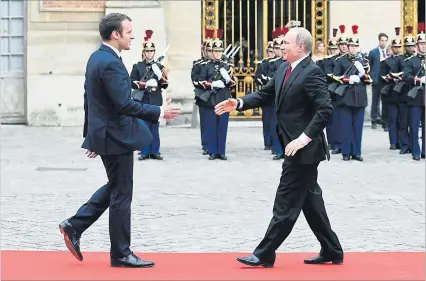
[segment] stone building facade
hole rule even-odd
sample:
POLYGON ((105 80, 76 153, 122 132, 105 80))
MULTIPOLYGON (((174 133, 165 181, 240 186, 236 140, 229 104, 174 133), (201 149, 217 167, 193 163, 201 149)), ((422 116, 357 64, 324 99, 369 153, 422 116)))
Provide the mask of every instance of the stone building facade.
MULTIPOLYGON (((1 0, 1 107, 3 124, 26 124, 36 126, 81 126, 84 120, 83 101, 83 87, 85 66, 89 55, 98 48, 101 42, 98 32, 98 24, 101 17, 110 12, 121 12, 131 16, 133 23, 135 38, 131 50, 123 53, 123 60, 129 71, 134 63, 141 59, 141 48, 145 29, 154 30, 153 39, 157 44, 157 55, 170 44, 168 54, 164 62, 169 71, 169 87, 164 95, 171 98, 182 108, 184 115, 174 122, 181 124, 190 124, 193 110, 193 92, 189 74, 193 61, 200 56, 200 44, 202 40, 207 0, 197 1, 161 1, 51 0, 1 0)), ((354 24, 359 25, 359 36, 363 50, 367 51, 377 46, 377 33, 382 32, 394 35, 394 27, 409 23, 417 25, 418 2, 409 0, 387 1, 342 1, 314 0, 312 4, 312 26, 318 25, 320 19, 325 38, 333 27, 344 24, 349 28, 354 24), (322 11, 315 11, 317 2, 323 2, 322 11)))

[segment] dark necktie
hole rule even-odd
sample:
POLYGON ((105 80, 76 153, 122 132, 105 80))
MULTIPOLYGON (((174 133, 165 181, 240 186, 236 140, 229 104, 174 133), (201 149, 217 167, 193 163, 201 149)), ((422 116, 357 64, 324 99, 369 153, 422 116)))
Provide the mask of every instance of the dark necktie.
POLYGON ((285 75, 283 84, 282 88, 283 88, 285 84, 291 73, 292 69, 291 65, 289 63, 289 67, 288 65, 285 75))

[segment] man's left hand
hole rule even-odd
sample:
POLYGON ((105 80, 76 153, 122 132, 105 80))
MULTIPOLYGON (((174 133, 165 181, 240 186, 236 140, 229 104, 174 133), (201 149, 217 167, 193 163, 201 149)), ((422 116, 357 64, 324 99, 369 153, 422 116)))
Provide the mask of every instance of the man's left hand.
POLYGON ((97 154, 88 150, 86 150, 85 154, 86 154, 88 158, 93 158, 97 157, 97 154))
POLYGON ((295 139, 288 144, 285 149, 285 155, 288 156, 294 156, 298 150, 302 149, 305 145, 303 144, 301 140, 297 139, 295 139))

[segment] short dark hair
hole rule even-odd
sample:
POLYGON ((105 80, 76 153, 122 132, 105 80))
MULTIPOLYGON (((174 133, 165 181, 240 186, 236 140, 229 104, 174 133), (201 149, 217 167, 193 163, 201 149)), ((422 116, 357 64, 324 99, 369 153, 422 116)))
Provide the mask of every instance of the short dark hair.
POLYGON ((386 37, 387 40, 388 38, 387 34, 383 33, 379 33, 378 38, 378 40, 381 40, 382 37, 386 37))
POLYGON ((119 32, 120 35, 122 35, 122 22, 126 20, 127 20, 131 21, 130 17, 124 14, 118 13, 112 13, 108 14, 102 18, 99 24, 99 31, 100 35, 103 40, 110 40, 112 32, 115 31, 119 32))

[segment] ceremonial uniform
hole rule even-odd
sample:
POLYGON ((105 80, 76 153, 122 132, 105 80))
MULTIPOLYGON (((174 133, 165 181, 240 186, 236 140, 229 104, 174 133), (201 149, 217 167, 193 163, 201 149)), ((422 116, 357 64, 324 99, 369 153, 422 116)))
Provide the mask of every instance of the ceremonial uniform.
MULTIPOLYGON (((200 101, 200 106, 203 107, 205 118, 205 130, 208 146, 207 150, 210 155, 209 160, 214 160, 218 158, 222 160, 227 160, 226 153, 226 143, 229 117, 229 113, 217 116, 214 111, 214 107, 219 103, 231 97, 230 92, 230 88, 236 85, 232 75, 232 69, 231 65, 223 61, 219 58, 201 63, 202 67, 198 84, 203 88, 203 94, 208 94, 208 98, 206 102, 200 101)), ((218 34, 217 39, 213 41, 213 51, 224 52, 223 43, 220 39, 223 31, 217 30, 218 34)))
POLYGON ((424 158, 425 150, 425 126, 424 122, 425 114, 425 102, 424 98, 425 92, 425 42, 426 44, 424 29, 424 23, 419 23, 419 33, 416 42, 419 50, 418 54, 407 60, 404 69, 403 78, 406 83, 410 85, 410 90, 407 96, 407 104, 409 108, 409 121, 410 139, 413 159, 419 161, 420 157, 424 158), (421 140, 422 144, 420 149, 419 140, 419 129, 421 123, 422 138, 421 140))
MULTIPOLYGON (((405 154, 411 151, 411 146, 408 127, 409 117, 409 108, 407 103, 408 99, 407 95, 411 87, 409 84, 404 82, 405 81, 400 81, 393 89, 399 94, 398 113, 398 123, 400 146, 400 154, 405 154)), ((416 41, 412 34, 413 28, 411 25, 406 27, 407 34, 404 38, 404 43, 405 51, 404 55, 399 57, 399 62, 403 72, 406 62, 413 56, 415 49, 416 41)))
POLYGON ((335 89, 336 99, 336 106, 340 108, 340 131, 342 143, 342 150, 343 160, 348 161, 351 155, 353 160, 363 161, 361 154, 361 147, 365 109, 368 103, 366 85, 371 84, 372 80, 369 74, 370 67, 367 59, 359 53, 355 54, 351 52, 351 46, 358 47, 360 42, 356 36, 359 27, 355 25, 351 27, 355 36, 349 38, 348 43, 350 53, 341 56, 336 61, 333 77, 341 84, 335 89))
POLYGON ((400 143, 397 124, 398 126, 399 104, 400 98, 398 92, 394 91, 394 87, 402 78, 402 71, 404 66, 401 62, 400 48, 402 47, 402 42, 400 38, 399 39, 400 27, 395 28, 396 34, 396 38, 392 39, 391 46, 393 54, 380 63, 380 84, 383 108, 387 111, 387 120, 390 148, 392 151, 400 147, 400 143))
MULTIPOLYGON (((200 82, 199 76, 201 73, 202 66, 205 65, 202 63, 209 61, 209 57, 207 55, 207 51, 212 51, 212 39, 214 35, 214 30, 206 29, 205 33, 206 39, 203 43, 202 48, 202 58, 198 59, 193 62, 193 66, 191 72, 191 79, 194 86, 194 92, 197 93, 200 89, 201 85, 198 85, 199 80, 200 82)), ((200 119, 200 127, 201 143, 202 147, 203 155, 208 155, 207 147, 208 147, 207 143, 207 139, 205 131, 205 115, 203 109, 199 106, 196 93, 195 96, 195 100, 198 107, 200 119)))
MULTIPOLYGON (((333 73, 334 63, 339 53, 333 54, 334 50, 338 50, 339 41, 336 41, 337 29, 333 29, 333 37, 329 40, 328 45, 328 49, 329 55, 321 60, 317 61, 317 64, 323 71, 327 76, 327 82, 329 86, 336 81, 332 78, 333 73)), ((335 108, 333 115, 326 127, 327 140, 329 144, 329 149, 337 150, 342 148, 338 137, 339 131, 338 123, 339 119, 338 117, 338 113, 335 108), (333 118, 334 114, 336 116, 333 118)), ((336 100, 334 93, 330 91, 330 98, 334 104, 336 100)))
MULTIPOLYGON (((154 60, 148 61, 145 53, 144 60, 134 64, 130 76, 132 83, 132 88, 140 90, 144 94, 141 103, 161 106, 163 104, 162 89, 167 89, 168 85, 166 68, 160 63, 153 61, 154 60)), ((150 158, 160 160, 164 159, 160 154, 160 145, 159 122, 154 124, 146 121, 144 121, 150 130, 153 136, 153 141, 141 149, 141 155, 138 160, 144 160, 150 158)), ((147 30, 145 39, 143 45, 143 52, 150 51, 155 51, 155 44, 150 39, 153 31, 147 30)))
MULTIPOLYGON (((271 150, 274 155, 273 160, 284 159, 284 154, 283 149, 280 142, 279 143, 278 135, 276 131, 277 121, 276 111, 276 107, 275 103, 272 105, 273 109, 273 114, 271 115, 272 119, 271 123, 272 127, 271 135, 272 139, 272 146, 271 150)), ((288 30, 287 26, 282 28, 278 28, 274 30, 272 34, 273 38, 273 44, 274 48, 281 49, 281 45, 283 44, 283 39, 288 30)), ((284 61, 282 58, 282 54, 270 60, 269 69, 269 75, 270 79, 274 76, 276 71, 284 61)))
MULTIPOLYGON (((263 128, 264 150, 270 150, 272 146, 272 139, 271 135, 274 129, 273 124, 273 116, 275 113, 273 106, 264 106, 260 109, 262 109, 262 122, 263 128)), ((267 57, 260 62, 257 67, 255 74, 255 82, 258 86, 260 91, 264 85, 265 86, 271 78, 269 70, 270 64, 270 60, 274 57, 267 57)), ((267 47, 267 52, 273 52, 273 42, 269 40, 267 47)))
POLYGON ((334 92, 337 86, 341 84, 340 80, 334 78, 334 71, 337 64, 338 59, 344 56, 347 52, 347 48, 348 38, 345 34, 346 25, 340 25, 339 28, 341 34, 337 41, 337 45, 340 52, 336 55, 329 59, 332 61, 324 65, 324 70, 327 75, 328 81, 328 87, 334 110, 330 123, 328 125, 331 141, 332 154, 340 154, 342 151, 342 132, 340 131, 341 125, 341 113, 340 107, 338 103, 339 98, 334 92))

